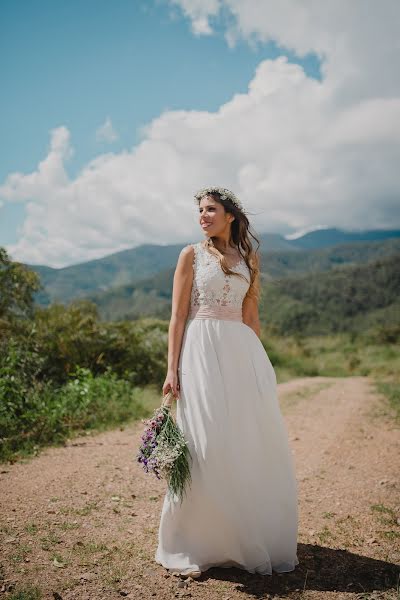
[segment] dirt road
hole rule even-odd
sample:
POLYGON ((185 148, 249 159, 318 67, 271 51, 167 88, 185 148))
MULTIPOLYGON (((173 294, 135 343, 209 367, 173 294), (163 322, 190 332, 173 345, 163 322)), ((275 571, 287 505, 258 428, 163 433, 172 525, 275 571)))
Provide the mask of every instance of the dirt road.
POLYGON ((139 599, 180 597, 213 600, 244 598, 398 598, 400 550, 400 432, 383 408, 386 402, 375 393, 372 383, 366 377, 338 378, 301 378, 279 385, 279 397, 289 432, 299 486, 300 516, 298 555, 300 563, 293 573, 268 576, 253 575, 238 569, 210 569, 197 580, 181 581, 154 562, 160 511, 165 491, 165 483, 145 474, 133 459, 144 427, 140 422, 121 430, 76 438, 65 447, 46 449, 38 457, 13 465, 1 465, 0 484, 1 533, 0 589, 6 598, 20 585, 36 584, 45 599, 104 600, 125 597, 139 599))

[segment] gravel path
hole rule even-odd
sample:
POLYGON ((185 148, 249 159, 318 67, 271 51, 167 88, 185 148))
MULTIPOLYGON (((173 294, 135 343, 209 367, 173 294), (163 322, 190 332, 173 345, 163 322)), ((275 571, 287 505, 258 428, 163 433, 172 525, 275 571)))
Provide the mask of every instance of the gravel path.
POLYGON ((300 517, 298 554, 300 563, 293 573, 268 576, 253 575, 238 569, 210 569, 197 580, 183 580, 168 573, 154 561, 160 512, 166 484, 145 473, 133 459, 144 427, 141 421, 120 430, 76 438, 63 447, 46 449, 37 457, 11 465, 0 465, 0 508, 1 512, 0 551, 0 596, 7 597, 20 585, 36 584, 45 598, 69 600, 105 600, 124 597, 142 599, 192 598, 211 600, 232 600, 238 598, 399 598, 400 574, 400 433, 387 413, 385 402, 375 391, 368 377, 332 378, 317 377, 296 379, 279 385, 279 395, 293 450, 299 487, 300 517))

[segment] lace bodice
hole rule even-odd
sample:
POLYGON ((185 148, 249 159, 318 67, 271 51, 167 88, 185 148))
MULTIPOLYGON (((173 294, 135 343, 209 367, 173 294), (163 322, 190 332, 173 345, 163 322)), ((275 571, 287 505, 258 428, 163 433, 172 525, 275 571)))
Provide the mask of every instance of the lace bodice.
POLYGON ((231 270, 244 274, 245 278, 225 274, 220 265, 218 258, 210 253, 199 242, 191 245, 194 249, 193 270, 193 282, 191 294, 189 318, 216 318, 242 321, 242 304, 250 284, 250 273, 245 261, 241 258, 231 270))

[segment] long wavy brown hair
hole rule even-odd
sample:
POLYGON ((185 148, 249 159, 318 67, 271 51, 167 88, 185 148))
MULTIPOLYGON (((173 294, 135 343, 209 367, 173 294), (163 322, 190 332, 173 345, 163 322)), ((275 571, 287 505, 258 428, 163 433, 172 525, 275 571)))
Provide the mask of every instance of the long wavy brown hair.
MULTIPOLYGON (((235 245, 240 255, 243 259, 248 267, 250 272, 250 285, 245 297, 253 298, 258 302, 260 298, 260 263, 258 250, 260 246, 259 238, 251 232, 255 230, 253 230, 245 213, 239 208, 228 198, 222 198, 218 192, 211 192, 206 195, 223 205, 224 209, 235 217, 231 224, 231 237, 230 242, 235 245), (250 239, 250 235, 258 245, 256 249, 253 248, 253 244, 250 239)), ((225 274, 238 276, 247 279, 242 273, 238 273, 230 269, 223 254, 218 250, 214 244, 214 236, 211 236, 202 242, 203 245, 208 251, 219 259, 221 267, 225 274)), ((199 206, 202 198, 197 201, 199 206)))

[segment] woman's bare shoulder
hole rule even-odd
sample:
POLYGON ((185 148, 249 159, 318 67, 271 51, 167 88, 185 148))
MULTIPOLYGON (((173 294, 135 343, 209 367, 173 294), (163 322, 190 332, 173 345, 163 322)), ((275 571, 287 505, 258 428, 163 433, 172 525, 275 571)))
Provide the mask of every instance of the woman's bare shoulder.
POLYGON ((198 243, 190 243, 183 247, 180 254, 184 256, 188 256, 193 257, 194 254, 197 248, 199 247, 200 243, 201 242, 196 242, 198 243))
POLYGON ((195 248, 196 244, 188 244, 182 248, 178 259, 178 263, 180 263, 184 265, 191 266, 193 263, 195 255, 195 248))

